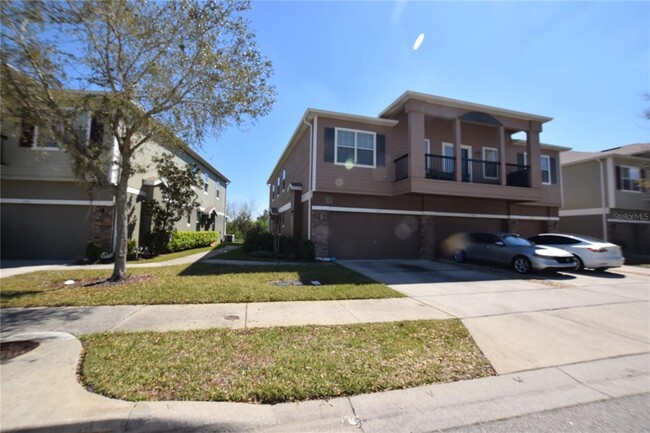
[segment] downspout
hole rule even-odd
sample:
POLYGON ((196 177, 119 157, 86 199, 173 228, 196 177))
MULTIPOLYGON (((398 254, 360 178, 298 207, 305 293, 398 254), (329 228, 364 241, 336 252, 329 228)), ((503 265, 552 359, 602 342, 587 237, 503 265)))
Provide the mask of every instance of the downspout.
POLYGON ((601 209, 602 231, 603 237, 605 241, 608 241, 607 222, 607 213, 605 199, 605 189, 604 166, 604 162, 602 159, 598 159, 600 170, 600 181, 601 203, 601 209))
MULTIPOLYGON (((307 121, 305 116, 303 119, 303 123, 309 127, 310 131, 309 138, 310 136, 310 149, 309 156, 310 154, 309 163, 309 186, 308 193, 311 194, 313 186, 312 184, 313 180, 312 178, 313 162, 314 155, 313 154, 313 128, 312 124, 307 121)), ((308 200, 308 210, 307 221, 308 225, 307 236, 307 240, 311 240, 311 196, 308 200)))

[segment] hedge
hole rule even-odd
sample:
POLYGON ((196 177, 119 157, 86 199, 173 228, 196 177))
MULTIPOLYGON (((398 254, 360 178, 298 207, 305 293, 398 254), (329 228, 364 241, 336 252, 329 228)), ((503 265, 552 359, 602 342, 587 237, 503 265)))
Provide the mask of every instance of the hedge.
MULTIPOLYGON (((313 260, 315 255, 314 252, 314 245, 312 241, 302 241, 295 238, 284 236, 279 236, 279 251, 281 255, 290 259, 307 260, 313 260)), ((243 247, 246 253, 262 251, 273 252, 273 246, 274 236, 270 233, 259 229, 249 231, 245 239, 243 247)))
POLYGON ((207 231, 198 232, 194 231, 189 231, 177 232, 179 231, 173 233, 169 242, 166 247, 167 252, 175 252, 208 246, 219 240, 219 232, 207 231))

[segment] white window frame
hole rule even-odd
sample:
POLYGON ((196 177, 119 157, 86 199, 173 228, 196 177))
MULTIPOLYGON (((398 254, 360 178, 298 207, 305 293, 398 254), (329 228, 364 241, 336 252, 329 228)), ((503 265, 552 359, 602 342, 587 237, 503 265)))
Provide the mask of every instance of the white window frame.
POLYGON ((425 155, 427 154, 431 154, 431 146, 430 139, 426 138, 424 140, 424 147, 425 155))
POLYGON ((275 184, 272 184, 271 187, 271 197, 272 199, 275 198, 275 184))
POLYGON ((284 192, 286 189, 286 169, 283 169, 282 174, 282 191, 284 192))
POLYGON ((56 147, 40 146, 39 147, 38 143, 40 136, 40 127, 33 125, 33 135, 31 145, 32 146, 28 147, 24 146, 23 149, 37 150, 48 151, 62 151, 63 149, 57 145, 56 147))
MULTIPOLYGON (((467 168, 469 178, 469 182, 471 182, 472 176, 472 145, 467 145, 461 144, 461 172, 463 167, 462 150, 467 150, 468 153, 467 168)), ((442 156, 449 156, 445 154, 445 148, 452 148, 452 155, 450 156, 455 156, 454 150, 455 146, 454 143, 446 142, 442 142, 442 156)))
MULTIPOLYGON (((377 158, 377 141, 375 132, 369 131, 337 127, 335 130, 334 157, 334 161, 335 165, 346 166, 349 164, 346 162, 338 162, 338 131, 343 131, 352 132, 355 134, 354 151, 355 160, 356 162, 357 150, 357 138, 356 134, 361 133, 371 135, 373 136, 373 164, 371 165, 353 163, 352 166, 354 167, 367 168, 376 168, 377 158)), ((368 149, 361 149, 364 150, 370 150, 368 149)))
POLYGON ((187 227, 190 227, 191 225, 191 211, 187 211, 187 217, 186 221, 187 227))
POLYGON ((541 180, 541 184, 544 185, 551 185, 552 181, 551 176, 551 163, 550 156, 546 155, 540 155, 540 164, 541 180), (548 172, 548 182, 544 182, 544 171, 548 172), (544 159, 545 160, 547 161, 547 169, 544 169, 543 164, 544 159))
POLYGON ((499 179, 499 170, 497 169, 497 176, 490 176, 486 175, 486 170, 487 164, 484 162, 499 163, 499 151, 497 148, 487 147, 482 147, 482 160, 484 161, 482 164, 482 173, 484 179, 493 179, 491 180, 499 179), (488 160, 486 156, 486 151, 494 151, 496 155, 496 161, 488 160))
POLYGON ((638 184, 638 181, 641 180, 641 168, 639 167, 620 165, 620 184, 621 186, 620 191, 636 193, 642 193, 641 188, 638 184), (638 178, 624 177, 623 172, 624 169, 631 170, 637 170, 639 175, 638 178), (623 180, 625 179, 631 181, 634 189, 625 189, 623 180))
POLYGON ((216 183, 216 200, 220 200, 220 180, 217 180, 216 183))

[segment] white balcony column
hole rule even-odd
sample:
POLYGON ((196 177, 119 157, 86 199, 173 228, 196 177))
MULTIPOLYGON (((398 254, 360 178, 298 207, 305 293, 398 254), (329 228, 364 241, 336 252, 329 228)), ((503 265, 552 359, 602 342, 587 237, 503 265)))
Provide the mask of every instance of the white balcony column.
POLYGON ((423 112, 407 109, 408 123, 408 140, 409 145, 408 162, 409 178, 425 178, 425 155, 424 151, 425 129, 425 116, 423 112))
POLYGON ((500 174, 500 179, 501 185, 505 186, 507 183, 506 175, 507 177, 506 164, 506 157, 505 134, 505 129, 503 125, 498 127, 499 149, 500 174))
POLYGON ((529 130, 527 132, 527 147, 528 163, 530 167, 530 183, 532 188, 541 188, 541 174, 540 159, 541 155, 540 138, 540 133, 542 129, 541 123, 531 121, 529 130))
MULTIPOLYGON (((462 164, 461 155, 462 157, 461 148, 461 122, 459 118, 454 119, 453 130, 454 147, 455 167, 455 181, 460 182, 462 181, 462 164)), ((467 156, 471 159, 472 155, 467 156)))

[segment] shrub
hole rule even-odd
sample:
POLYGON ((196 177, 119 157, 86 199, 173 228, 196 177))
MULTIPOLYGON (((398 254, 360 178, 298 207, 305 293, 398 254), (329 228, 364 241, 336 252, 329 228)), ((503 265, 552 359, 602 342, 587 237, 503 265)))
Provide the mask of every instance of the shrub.
POLYGON ((90 263, 94 263, 98 262, 101 256, 102 250, 102 246, 100 242, 96 240, 92 240, 87 242, 86 249, 86 257, 90 263))
POLYGON ((127 258, 128 260, 132 260, 137 258, 137 243, 135 240, 129 239, 127 242, 127 258))
POLYGON ((258 228, 249 231, 245 237, 243 247, 245 252, 249 253, 253 251, 273 251, 273 235, 270 233, 258 228))
POLYGON ((205 232, 174 232, 171 236, 171 238, 166 247, 166 252, 176 252, 196 248, 208 246, 219 239, 219 232, 203 231, 205 232))

